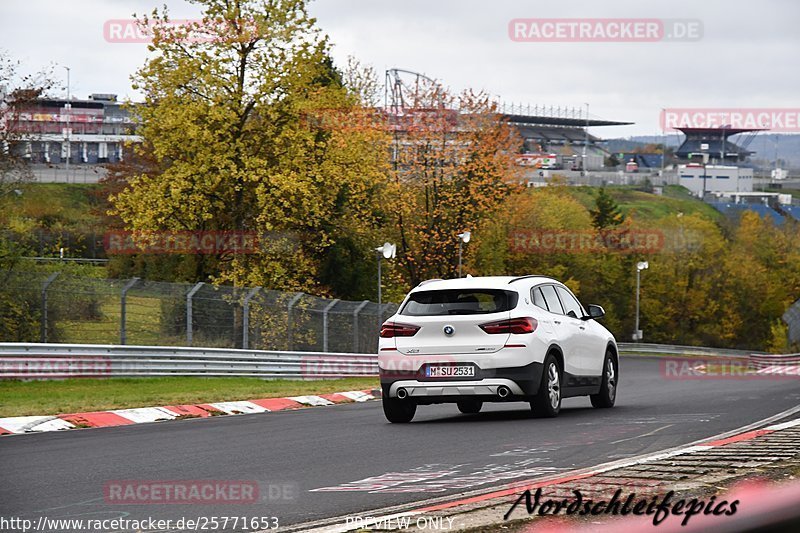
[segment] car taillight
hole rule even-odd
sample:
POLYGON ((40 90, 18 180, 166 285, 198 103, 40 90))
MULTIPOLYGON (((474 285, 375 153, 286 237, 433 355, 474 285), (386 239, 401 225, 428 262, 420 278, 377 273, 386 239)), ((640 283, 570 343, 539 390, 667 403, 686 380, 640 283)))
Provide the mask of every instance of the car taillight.
POLYGON ((387 322, 382 325, 380 332, 380 337, 384 338, 403 337, 410 337, 415 335, 420 328, 417 326, 392 322, 387 322))
POLYGON ((536 329, 538 324, 535 318, 528 317, 516 318, 487 323, 479 326, 484 332, 491 334, 518 334, 533 333, 536 329))

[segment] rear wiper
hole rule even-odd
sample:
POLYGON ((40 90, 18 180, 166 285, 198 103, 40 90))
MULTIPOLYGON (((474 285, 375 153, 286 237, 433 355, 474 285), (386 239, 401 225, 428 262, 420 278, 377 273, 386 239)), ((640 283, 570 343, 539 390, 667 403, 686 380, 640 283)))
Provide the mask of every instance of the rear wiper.
POLYGON ((482 312, 478 310, 455 309, 454 309, 450 309, 447 314, 454 315, 480 314, 482 312))

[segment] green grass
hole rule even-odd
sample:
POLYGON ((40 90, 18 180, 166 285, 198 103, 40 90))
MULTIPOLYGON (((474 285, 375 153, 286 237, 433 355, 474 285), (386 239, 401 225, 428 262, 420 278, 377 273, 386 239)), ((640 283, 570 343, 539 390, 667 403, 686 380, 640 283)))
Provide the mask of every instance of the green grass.
POLYGON ((55 381, 0 381, 0 417, 35 415, 49 415, 113 409, 242 400, 329 393, 374 388, 379 386, 377 378, 350 378, 334 380, 303 381, 297 380, 263 380, 256 378, 236 378, 161 377, 157 378, 143 378, 71 379, 55 381))
MULTIPOLYGON (((100 305, 101 318, 97 320, 77 320, 71 321, 65 320, 59 322, 60 335, 59 342, 72 343, 115 344, 119 343, 119 335, 121 312, 120 297, 105 297, 100 305)), ((134 345, 170 345, 164 342, 164 337, 161 333, 161 308, 160 301, 157 297, 136 296, 128 295, 126 309, 126 326, 127 344, 134 345)))
POLYGON ((1 218, 14 217, 23 217, 37 221, 41 225, 47 226, 66 227, 84 225, 90 226, 98 223, 99 217, 95 211, 99 204, 96 193, 101 187, 95 184, 51 184, 31 183, 24 186, 22 196, 14 197, 6 206, 6 213, 0 214, 1 218))
MULTIPOLYGON (((649 222, 654 222, 665 217, 681 212, 685 214, 698 213, 714 221, 719 221, 724 217, 717 210, 694 197, 682 186, 665 186, 661 196, 637 190, 634 186, 609 186, 605 189, 618 203, 623 213, 636 219, 649 222)), ((581 187, 572 187, 567 189, 570 194, 588 209, 594 209, 597 188, 581 187)))

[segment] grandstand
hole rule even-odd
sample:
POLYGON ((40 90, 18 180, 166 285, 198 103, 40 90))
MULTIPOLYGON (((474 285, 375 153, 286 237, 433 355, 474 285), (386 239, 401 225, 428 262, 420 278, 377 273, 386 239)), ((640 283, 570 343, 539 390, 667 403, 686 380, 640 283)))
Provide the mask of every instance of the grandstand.
POLYGON ((86 165, 91 166, 123 160, 123 146, 129 142, 140 142, 140 138, 134 134, 134 121, 127 109, 121 104, 113 94, 91 94, 88 99, 74 99, 41 98, 17 108, 19 118, 14 127, 17 132, 22 134, 22 138, 13 148, 19 155, 33 165, 44 165, 65 163, 68 158, 71 165, 86 165))
POLYGON ((580 170, 586 144, 586 166, 588 170, 598 170, 603 168, 605 158, 611 154, 601 145, 603 139, 587 133, 587 128, 592 127, 629 125, 633 123, 588 118, 577 109, 514 106, 501 110, 509 123, 515 126, 523 139, 524 155, 556 154, 557 164, 551 168, 560 168, 570 170, 580 170))
POLYGON ((746 148, 761 129, 741 129, 727 127, 717 128, 705 128, 677 127, 686 136, 680 147, 676 150, 675 154, 679 159, 690 160, 704 152, 709 154, 709 159, 713 162, 724 164, 732 164, 744 162, 753 152, 746 148), (745 134, 742 138, 742 145, 738 145, 729 140, 731 136, 745 134))

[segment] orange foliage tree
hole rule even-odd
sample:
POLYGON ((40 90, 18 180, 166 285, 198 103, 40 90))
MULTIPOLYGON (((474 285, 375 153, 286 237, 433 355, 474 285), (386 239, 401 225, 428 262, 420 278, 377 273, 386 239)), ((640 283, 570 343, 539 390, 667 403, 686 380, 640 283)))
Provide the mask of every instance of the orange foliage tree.
POLYGON ((514 163, 521 147, 521 141, 516 132, 497 111, 496 105, 487 95, 468 91, 456 97, 437 87, 426 96, 429 105, 419 105, 390 118, 390 127, 393 132, 393 173, 397 197, 396 219, 399 236, 400 266, 405 283, 414 286, 424 279, 456 277, 458 268, 458 234, 466 230, 476 231, 490 213, 496 210, 511 193, 520 187, 520 168, 514 163))

